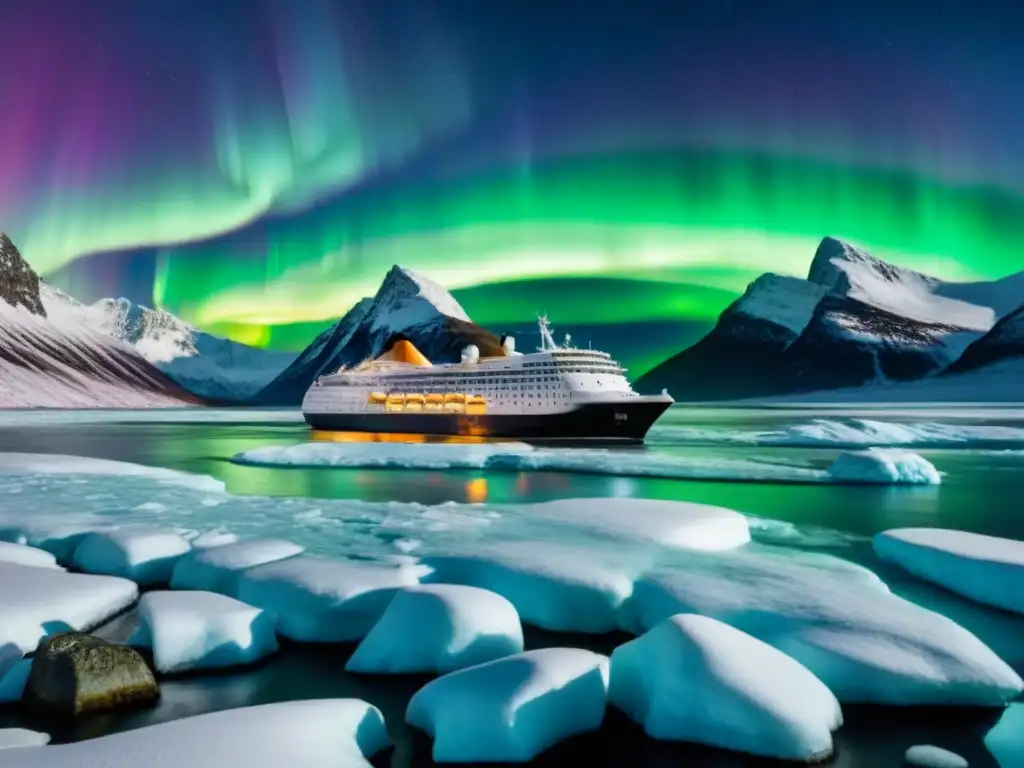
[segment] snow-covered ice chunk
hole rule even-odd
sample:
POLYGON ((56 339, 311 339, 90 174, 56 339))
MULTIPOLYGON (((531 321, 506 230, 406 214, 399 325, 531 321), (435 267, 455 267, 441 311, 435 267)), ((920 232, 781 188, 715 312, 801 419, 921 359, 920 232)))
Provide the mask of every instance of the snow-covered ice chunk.
POLYGON ((833 480, 841 482, 872 484, 882 484, 937 485, 941 483, 941 475, 932 463, 918 454, 907 450, 892 448, 870 448, 863 451, 846 452, 840 455, 828 469, 828 474, 833 480))
POLYGON ((1024 703, 1016 703, 1009 706, 996 724, 984 737, 984 743, 989 752, 993 755, 1001 768, 1019 768, 1024 765, 1024 703))
POLYGON ((193 549, 205 549, 222 546, 235 543, 239 540, 237 536, 227 531, 206 531, 195 536, 188 540, 193 549))
POLYGON ((171 588, 216 592, 231 595, 235 593, 239 574, 247 569, 288 558, 303 553, 304 547, 289 541, 280 539, 256 539, 210 548, 196 550, 181 558, 175 565, 171 580, 171 588))
POLYGON ((882 559, 895 563, 914 575, 981 603, 1024 614, 1024 542, 1015 540, 955 530, 932 528, 904 528, 890 530, 877 534, 873 540, 874 550, 882 559))
POLYGON ((131 605, 138 597, 138 586, 132 582, 121 578, 68 573, 60 569, 0 563, 0 668, 17 648, 21 655, 35 650, 40 639, 61 631, 84 630, 94 627, 131 605))
POLYGON ((33 566, 54 568, 58 567, 55 556, 51 553, 41 549, 18 543, 11 543, 0 541, 0 562, 33 566))
POLYGON ((73 557, 73 564, 87 573, 117 576, 130 579, 143 586, 167 584, 178 560, 191 549, 190 544, 177 532, 165 530, 128 528, 94 533, 85 537, 75 550, 73 557))
POLYGON ((355 698, 284 702, 233 709, 190 717, 70 744, 0 753, 0 768, 81 768, 86 765, 106 768, 181 768, 280 768, 287 765, 296 768, 371 768, 368 759, 390 745, 382 715, 377 708, 355 698))
POLYGON ((443 555, 423 557, 422 563, 434 570, 423 578, 423 582, 464 584, 479 587, 502 595, 514 605, 523 623, 552 631, 602 634, 616 630, 618 610, 632 591, 633 575, 607 563, 595 551, 544 542, 505 542, 476 548, 472 555, 443 555))
POLYGON ((904 705, 952 705, 1001 706, 1024 691, 1023 680, 977 637, 948 618, 893 595, 876 577, 861 575, 858 567, 827 566, 827 557, 804 558, 747 551, 719 554, 693 553, 670 569, 658 570, 638 580, 622 614, 624 628, 643 632, 676 613, 697 613, 726 622, 781 650, 809 668, 844 702, 868 702, 904 705))
POLYGON ((211 592, 174 591, 161 591, 145 593, 138 602, 139 625, 127 643, 132 646, 152 648, 155 668, 161 673, 170 674, 196 669, 221 668, 252 663, 276 651, 275 618, 272 614, 229 597, 211 592))
MULTIPOLYGON (((69 455, 18 453, 0 453, 0 474, 70 474, 94 476, 120 476, 150 479, 162 484, 182 487, 194 490, 213 493, 224 492, 226 488, 224 483, 212 477, 165 468, 111 460, 69 455)), ((39 418, 39 413, 33 413, 33 419, 39 418)))
POLYGON ((40 747, 49 743, 50 737, 48 734, 20 728, 7 728, 5 729, 0 729, 0 750, 27 747, 40 747))
POLYGON ((470 586, 436 584, 411 587, 399 592, 350 658, 345 668, 349 671, 374 674, 445 673, 523 652, 523 632, 515 608, 508 600, 496 593, 470 586))
POLYGON ((581 526, 619 538, 677 548, 717 551, 731 549, 749 543, 750 535, 747 518, 739 512, 726 508, 690 502, 636 498, 578 498, 531 504, 528 508, 528 515, 581 526))
POLYGON ((526 762, 568 737, 600 728, 605 713, 608 681, 608 658, 586 650, 563 648, 548 648, 523 653, 454 672, 430 682, 413 696, 406 711, 406 722, 433 737, 433 758, 435 762, 526 762))
POLYGON ((609 702, 643 726, 646 733, 654 739, 699 743, 778 759, 816 761, 829 757, 833 749, 831 732, 842 724, 842 711, 833 693, 803 665, 778 650, 733 627, 708 617, 689 614, 670 617, 637 639, 618 647, 612 654, 609 702))
POLYGON ((301 642, 350 642, 362 639, 381 617, 391 601, 400 589, 417 583, 417 569, 407 566, 394 566, 354 560, 332 560, 302 556, 279 561, 248 570, 239 577, 237 595, 244 602, 270 610, 278 616, 278 633, 290 639, 301 642))
POLYGON ((32 661, 29 657, 14 661, 10 664, 0 665, 0 704, 7 704, 17 702, 21 699, 30 673, 32 661))
POLYGON ((968 761, 959 755, 933 745, 917 745, 911 747, 905 752, 904 761, 909 765, 921 768, 968 768, 968 761))

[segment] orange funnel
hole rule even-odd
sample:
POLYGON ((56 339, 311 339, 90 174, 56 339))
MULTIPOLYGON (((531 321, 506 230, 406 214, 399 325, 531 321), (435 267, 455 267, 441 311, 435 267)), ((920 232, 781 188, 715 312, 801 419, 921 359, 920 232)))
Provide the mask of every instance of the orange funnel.
POLYGON ((402 339, 396 342, 387 352, 377 358, 380 361, 388 361, 405 363, 420 366, 428 367, 432 365, 430 361, 408 340, 402 339))

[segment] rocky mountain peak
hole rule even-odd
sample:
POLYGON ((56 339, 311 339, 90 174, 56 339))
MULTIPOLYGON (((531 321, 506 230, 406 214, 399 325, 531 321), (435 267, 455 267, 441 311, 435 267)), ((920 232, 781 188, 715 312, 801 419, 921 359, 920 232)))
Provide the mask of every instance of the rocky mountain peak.
POLYGON ((6 234, 0 232, 0 299, 12 306, 22 306, 33 314, 45 317, 46 313, 40 297, 40 281, 38 276, 23 258, 17 248, 6 234))
POLYGON ((402 307, 424 301, 442 315, 469 322, 469 318, 465 311, 449 292, 439 284, 411 269, 395 265, 389 270, 375 296, 374 303, 376 311, 392 312, 402 307))

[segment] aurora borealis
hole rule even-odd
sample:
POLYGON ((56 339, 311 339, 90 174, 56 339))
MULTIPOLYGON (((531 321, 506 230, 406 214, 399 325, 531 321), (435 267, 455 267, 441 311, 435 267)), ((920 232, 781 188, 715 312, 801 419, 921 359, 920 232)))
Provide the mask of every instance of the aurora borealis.
POLYGON ((807 0, 695 2, 676 0, 480 3, 469 0, 146 0, 13 0, 0 8, 0 98, 0 222, 39 273, 86 300, 114 294, 163 307, 202 328, 252 343, 296 348, 376 286, 392 263, 417 268, 455 291, 475 320, 489 326, 528 321, 536 309, 547 309, 558 327, 707 322, 763 270, 803 275, 821 235, 850 238, 883 258, 948 279, 993 278, 1024 267, 1024 51, 1014 38, 1024 13, 1010 4, 988 9, 950 1, 921 6, 870 1, 839 7, 807 0))

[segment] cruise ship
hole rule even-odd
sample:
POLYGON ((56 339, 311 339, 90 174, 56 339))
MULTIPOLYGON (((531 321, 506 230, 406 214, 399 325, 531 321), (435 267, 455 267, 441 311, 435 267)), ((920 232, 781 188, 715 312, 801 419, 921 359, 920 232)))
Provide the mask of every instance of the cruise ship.
POLYGON ((395 338, 382 356, 316 379, 304 397, 302 408, 306 422, 314 429, 339 432, 392 433, 532 440, 580 440, 641 442, 653 424, 674 401, 666 391, 652 397, 637 394, 625 376, 626 370, 605 352, 571 347, 569 335, 561 346, 555 343, 547 317, 538 317, 541 342, 535 353, 517 353, 513 336, 502 336, 500 356, 482 357, 474 344, 463 349, 460 363, 432 364, 407 338, 395 338))

